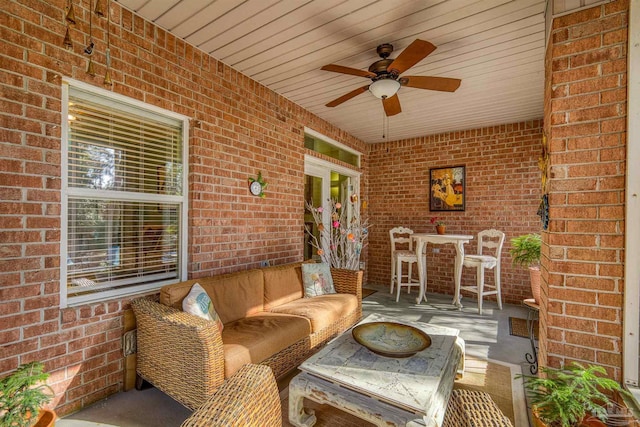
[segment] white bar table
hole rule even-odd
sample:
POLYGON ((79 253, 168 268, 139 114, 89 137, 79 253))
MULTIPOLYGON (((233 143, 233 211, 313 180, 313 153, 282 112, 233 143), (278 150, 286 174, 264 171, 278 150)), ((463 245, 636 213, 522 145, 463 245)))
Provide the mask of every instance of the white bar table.
POLYGON ((456 250, 456 255, 454 273, 455 292, 452 304, 459 308, 463 308, 460 302, 460 289, 462 270, 464 255, 464 244, 468 243, 473 239, 473 235, 439 234, 432 234, 414 233, 412 236, 416 243, 416 252, 418 260, 419 277, 420 285, 420 291, 416 303, 420 304, 423 299, 426 301, 426 296, 427 271, 425 259, 422 255, 427 243, 438 244, 453 244, 456 250))

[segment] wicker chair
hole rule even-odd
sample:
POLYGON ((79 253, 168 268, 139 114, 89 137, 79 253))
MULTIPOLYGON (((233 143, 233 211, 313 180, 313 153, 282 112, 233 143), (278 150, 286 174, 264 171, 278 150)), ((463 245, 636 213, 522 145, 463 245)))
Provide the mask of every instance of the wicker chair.
POLYGON ((262 365, 249 364, 244 366, 230 378, 198 409, 183 423, 181 427, 282 427, 282 415, 280 399, 277 384, 273 373, 268 366, 262 365))
POLYGON ((474 391, 459 389, 454 389, 449 400, 442 427, 513 427, 511 421, 501 411, 488 393, 478 391, 474 391))

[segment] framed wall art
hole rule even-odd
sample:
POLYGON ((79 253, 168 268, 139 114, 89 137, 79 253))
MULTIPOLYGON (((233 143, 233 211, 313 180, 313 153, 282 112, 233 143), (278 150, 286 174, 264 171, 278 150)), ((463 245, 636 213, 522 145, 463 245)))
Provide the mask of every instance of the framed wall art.
POLYGON ((430 211, 465 211, 465 166, 452 166, 454 167, 434 168, 429 169, 430 179, 429 197, 430 203, 430 211))

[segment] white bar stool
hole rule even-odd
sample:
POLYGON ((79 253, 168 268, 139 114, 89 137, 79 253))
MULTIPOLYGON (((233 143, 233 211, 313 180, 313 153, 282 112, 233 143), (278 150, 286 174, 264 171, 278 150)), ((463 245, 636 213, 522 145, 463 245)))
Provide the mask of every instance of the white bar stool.
POLYGON ((412 273, 414 263, 417 267, 417 256, 413 246, 413 241, 411 237, 413 230, 405 227, 395 227, 389 231, 391 246, 391 274, 390 293, 392 293, 396 284, 396 302, 398 302, 402 286, 407 288, 407 293, 410 293, 411 286, 420 286, 419 278, 414 278, 412 273), (404 264, 407 264, 407 273, 404 275, 404 264), (406 247, 408 249, 402 249, 398 246, 406 247))

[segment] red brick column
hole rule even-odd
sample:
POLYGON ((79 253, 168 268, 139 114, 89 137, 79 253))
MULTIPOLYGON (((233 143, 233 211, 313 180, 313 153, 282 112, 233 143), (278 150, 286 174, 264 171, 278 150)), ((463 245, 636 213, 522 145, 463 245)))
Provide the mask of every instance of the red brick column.
POLYGON ((623 282, 625 157, 626 149, 626 92, 628 1, 620 0, 554 19, 547 55, 547 84, 545 108, 546 129, 550 145, 550 227, 544 237, 543 254, 543 302, 541 322, 540 358, 543 365, 558 366, 573 360, 604 365, 614 379, 621 379, 623 282))

